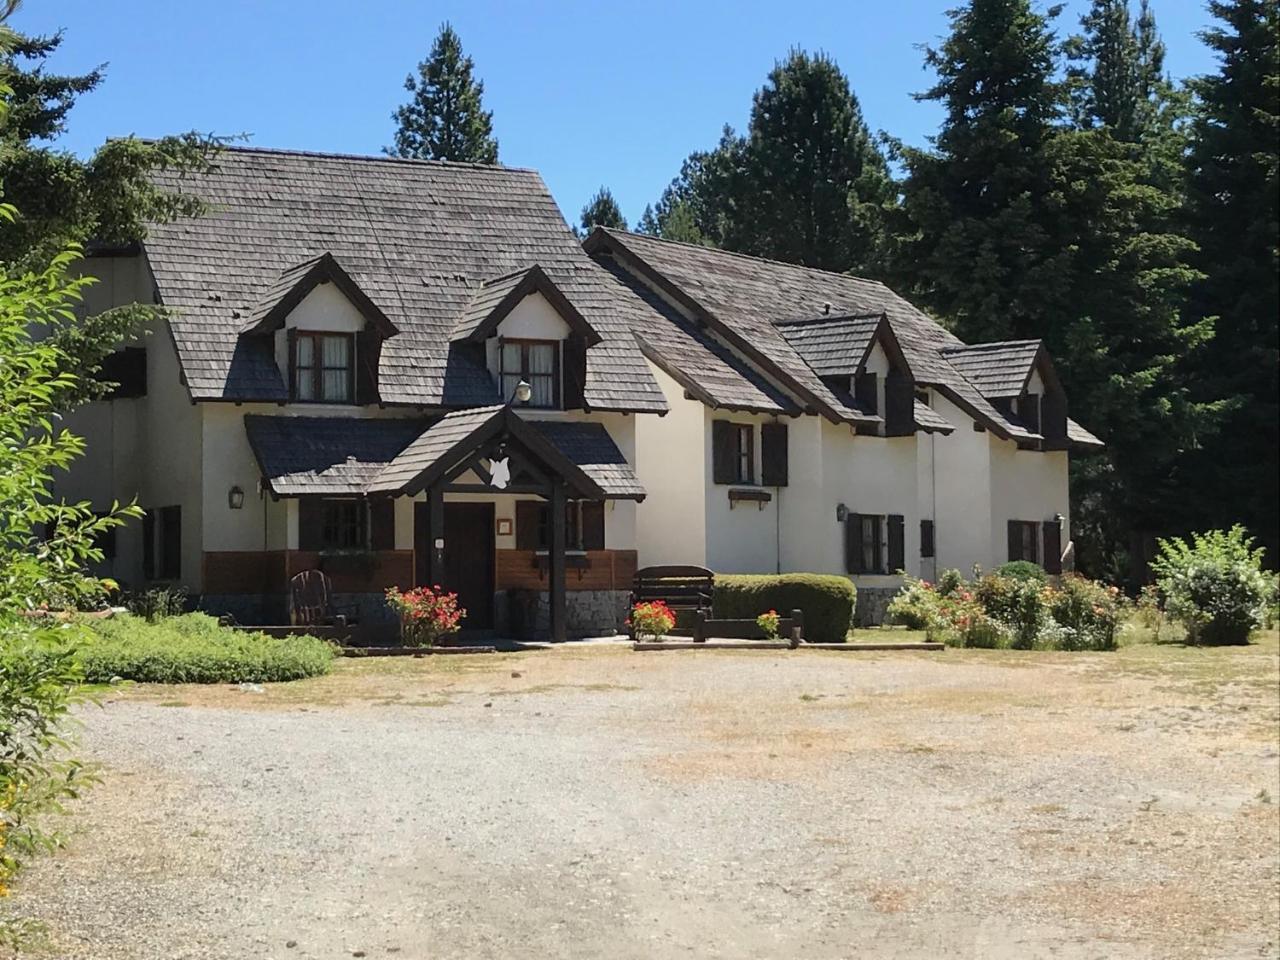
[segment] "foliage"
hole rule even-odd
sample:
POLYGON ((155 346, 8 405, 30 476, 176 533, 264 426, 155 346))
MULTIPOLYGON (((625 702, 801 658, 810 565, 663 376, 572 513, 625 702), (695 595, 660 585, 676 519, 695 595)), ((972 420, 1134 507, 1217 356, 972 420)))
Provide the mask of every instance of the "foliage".
POLYGON ((1059 588, 1047 592, 1048 613, 1060 629, 1055 639, 1057 648, 1064 650, 1115 650, 1118 625, 1125 608, 1122 595, 1117 587, 1105 585, 1077 575, 1065 575, 1059 588))
POLYGON ((130 613, 151 622, 166 618, 179 616, 184 612, 187 600, 187 592, 185 587, 157 587, 131 594, 125 598, 125 605, 130 613))
POLYGON ((1262 625, 1266 615, 1266 605, 1272 589, 1268 577, 1262 573, 1263 550, 1253 548, 1254 541, 1240 525, 1227 530, 1193 534, 1189 539, 1176 538, 1159 540, 1159 554, 1151 564, 1169 616, 1184 625, 1190 642, 1207 644, 1246 643, 1252 630, 1262 625))
POLYGON ((0 276, 0 367, 0 518, 0 616, 41 608, 70 609, 97 605, 111 585, 84 573, 86 567, 103 559, 96 542, 106 531, 141 513, 135 506, 114 504, 108 512, 96 516, 88 503, 69 504, 52 501, 53 471, 64 470, 84 451, 84 441, 58 425, 59 415, 78 382, 67 370, 68 358, 53 338, 35 341, 31 329, 61 330, 75 321, 72 308, 91 279, 67 280, 66 273, 78 256, 65 252, 43 271, 14 277, 0 276))
POLYGON ((74 655, 87 683, 104 683, 126 680, 155 683, 256 683, 290 681, 329 673, 335 652, 331 643, 309 636, 272 637, 262 633, 247 632, 220 625, 215 618, 197 612, 150 622, 142 618, 127 614, 90 622, 91 639, 75 647, 74 655))
POLYGON ((596 226, 604 226, 612 229, 627 230, 627 223, 615 199, 608 187, 602 186, 582 209, 580 216, 580 226, 583 237, 596 226))
MULTIPOLYGON (((11 88, 7 120, 0 129, 0 179, 8 195, 22 197, 21 214, 0 222, 0 268, 11 276, 44 270, 49 261, 74 244, 122 245, 145 238, 148 224, 203 213, 206 205, 195 195, 158 184, 154 174, 209 170, 225 138, 190 133, 146 141, 131 137, 110 139, 87 158, 56 147, 56 139, 66 131, 68 116, 78 97, 96 89, 106 76, 101 66, 83 75, 61 75, 48 70, 46 60, 58 50, 63 36, 31 37, 20 35, 0 24, 0 84, 11 88)), ((65 368, 79 375, 75 389, 63 397, 69 405, 105 394, 114 385, 96 380, 103 358, 164 313, 152 304, 134 304, 60 325, 52 337, 66 356, 65 368)))
POLYGON ((1075 576, 1065 576, 1058 588, 1035 579, 1018 579, 997 574, 981 577, 975 583, 952 586, 947 590, 910 577, 888 607, 889 621, 924 631, 930 640, 941 640, 953 646, 994 648, 1084 650, 1115 650, 1117 630, 1125 608, 1119 589, 1075 576))
POLYGON ((1158 586, 1154 583, 1150 583, 1143 586, 1139 593, 1134 612, 1134 619, 1137 624, 1150 632, 1154 643, 1160 642, 1161 633, 1165 623, 1165 618, 1160 599, 1158 586))
POLYGON ((474 63, 470 56, 463 56, 460 38, 448 22, 441 26, 427 59, 418 64, 416 77, 410 73, 404 82, 411 99, 391 115, 397 124, 393 147, 384 148, 387 154, 404 158, 458 161, 493 164, 498 162, 498 143, 492 134, 492 113, 483 109, 484 83, 473 78, 474 63))
POLYGON ((787 612, 797 608, 804 613, 804 637, 811 642, 845 642, 853 618, 856 600, 856 589, 850 580, 842 576, 813 574, 747 575, 716 575, 713 600, 714 617, 725 619, 752 619, 761 611, 772 609, 787 612))
POLYGON ((1214 337, 1196 373, 1203 397, 1233 401, 1224 425, 1186 465, 1185 498, 1192 515, 1182 530, 1221 528, 1240 522, 1259 539, 1273 565, 1280 557, 1280 381, 1280 120, 1280 4, 1275 0, 1212 0, 1207 7, 1218 23, 1200 35, 1220 61, 1218 71, 1191 81, 1196 98, 1187 168, 1185 212, 1198 252, 1192 260, 1202 276, 1191 292, 1191 309, 1201 316, 1217 318, 1214 337))
POLYGON ((953 569, 948 569, 943 571, 938 581, 937 590, 941 595, 946 596, 953 593, 964 585, 964 579, 959 570, 953 569))
POLYGON ((984 577, 975 584, 973 590, 975 598, 986 614, 1007 627, 1011 636, 1011 645, 1017 649, 1031 649, 1043 632, 1048 622, 1048 600, 1052 592, 1044 582, 1031 578, 1014 578, 993 574, 984 577))
POLYGON ((636 603, 632 608, 627 623, 636 639, 640 640, 647 637, 657 642, 674 628, 676 620, 675 615, 663 600, 636 603))
POLYGON ((457 593, 444 591, 438 585, 433 587, 418 587, 403 593, 394 586, 386 590, 386 598, 389 605, 400 614, 403 640, 409 646, 433 646, 438 639, 456 631, 467 611, 459 606, 457 593))
POLYGON ((62 633, 76 628, 64 627, 63 632, 22 622, 10 616, 0 620, 0 897, 24 861, 37 852, 54 848, 61 838, 42 827, 42 816, 62 811, 62 802, 75 798, 91 779, 83 765, 68 756, 69 745, 63 727, 81 673, 62 633))
POLYGON ((726 125, 716 148, 691 154, 657 203, 646 210, 638 229, 670 239, 709 244, 744 253, 831 270, 874 272, 883 256, 885 211, 894 198, 886 160, 869 132, 847 78, 830 57, 795 49, 770 72, 764 86, 755 93, 747 134, 739 135, 726 125))
POLYGON ((1043 584, 1047 581, 1047 576, 1043 568, 1038 564, 1031 561, 1019 560, 1006 562, 996 569, 995 574, 1001 577, 1023 580, 1033 580, 1043 584))
POLYGON ((780 621, 781 619, 776 610, 770 609, 770 610, 757 616, 755 620, 758 629, 760 629, 768 639, 775 639, 779 636, 780 621))

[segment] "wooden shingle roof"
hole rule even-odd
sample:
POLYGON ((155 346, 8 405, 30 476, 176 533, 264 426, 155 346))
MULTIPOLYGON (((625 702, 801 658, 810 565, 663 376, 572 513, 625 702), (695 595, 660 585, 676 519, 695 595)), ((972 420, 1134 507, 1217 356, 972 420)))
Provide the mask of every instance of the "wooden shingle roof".
POLYGON ((1029 378, 1041 348, 1041 340, 1024 340, 986 343, 945 349, 942 353, 952 367, 977 387, 984 396, 991 398, 1015 397, 1021 394, 1029 378))
POLYGON ((266 487, 274 496, 323 495, 362 495, 369 485, 424 429, 426 421, 419 418, 296 417, 254 415, 244 416, 246 433, 266 487))
POLYGON ((814 317, 886 317, 917 383, 932 385, 1001 438, 1032 441, 1041 438, 995 407, 980 389, 951 364, 944 352, 967 346, 924 313, 880 282, 650 236, 597 227, 585 245, 596 257, 613 256, 628 262, 693 312, 739 333, 790 385, 810 393, 816 401, 848 411, 843 401, 821 382, 819 374, 792 342, 788 329, 814 317))
POLYGON ((666 403, 631 333, 633 314, 650 312, 642 301, 584 254, 536 172, 495 166, 234 148, 222 150, 208 174, 161 172, 155 176, 163 188, 203 197, 211 207, 205 215, 151 226, 144 244, 161 302, 172 311, 171 327, 186 385, 195 400, 286 400, 287 391, 266 339, 238 336, 251 315, 289 269, 329 252, 400 332, 385 339, 380 356, 380 395, 383 403, 462 407, 492 402, 493 381, 472 352, 451 344, 450 337, 461 313, 482 282, 537 263, 603 340, 588 350, 584 397, 591 409, 664 412, 666 403))

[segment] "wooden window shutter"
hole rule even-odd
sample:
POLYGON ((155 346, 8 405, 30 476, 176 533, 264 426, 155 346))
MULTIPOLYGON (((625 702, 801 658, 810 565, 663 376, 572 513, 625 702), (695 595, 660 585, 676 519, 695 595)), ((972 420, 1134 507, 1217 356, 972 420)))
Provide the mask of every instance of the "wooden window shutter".
POLYGON ((861 373, 855 379, 855 397, 860 407, 866 412, 878 413, 878 379, 876 373, 861 373))
POLYGON ((935 534, 934 521, 931 519, 922 519, 920 522, 920 553, 922 558, 930 558, 934 557, 936 552, 935 541, 935 534))
POLYGON ((539 548, 539 534, 540 516, 544 506, 541 502, 532 500, 521 500, 516 502, 516 548, 522 550, 535 550, 539 548))
POLYGON ((915 429, 914 412, 914 384, 911 377, 898 371, 891 371, 886 378, 885 389, 885 412, 886 436, 897 437, 913 435, 915 429))
POLYGON ((298 502, 298 511, 299 549, 311 551, 321 550, 323 542, 323 523, 324 501, 315 497, 301 497, 298 502))
POLYGON ((569 336, 563 343, 563 409, 585 409, 584 397, 587 359, 587 349, 585 339, 580 336, 569 336))
POLYGON ((900 515, 888 515, 888 573, 892 574, 905 568, 904 516, 900 515))
POLYGON ((1019 398, 1017 405, 1018 417, 1029 431, 1039 433, 1041 417, 1040 396, 1036 394, 1027 394, 1019 398))
POLYGON ((865 572, 862 567, 863 548, 861 515, 851 513, 846 515, 845 526, 845 555, 847 572, 857 574, 865 572))
POLYGON ((1013 561, 1021 559, 1021 534, 1019 521, 1013 520, 1009 520, 1007 526, 1008 560, 1013 561))
POLYGON ((154 579, 156 574, 155 565, 155 525, 156 515, 154 510, 146 510, 142 518, 143 556, 143 575, 145 579, 154 579))
POLYGON ((357 334, 355 340, 356 357, 355 374, 355 403, 360 404, 370 404, 379 402, 378 377, 382 337, 376 329, 367 328, 357 334))
POLYGON ((393 499, 380 497, 369 500, 370 540, 370 549, 377 551, 395 550, 395 505, 393 499))
POLYGON ((290 399, 295 399, 297 395, 297 328, 290 328, 287 332, 288 378, 287 386, 290 399))
POLYGON ((731 421, 721 420, 714 420, 712 424, 713 466, 713 482, 719 484, 732 484, 737 482, 738 476, 737 464, 739 452, 738 447, 738 433, 731 421))
POLYGON ((583 501, 581 505, 582 539, 582 549, 587 550, 605 550, 605 505, 603 501, 583 501))
POLYGON ((1062 573, 1062 566, 1061 527, 1055 519, 1042 522, 1044 560, 1043 567, 1047 573, 1056 575, 1062 573))
POLYGON ((1065 394, 1060 391, 1050 391, 1043 396, 1041 404, 1041 432, 1045 438, 1047 449, 1065 449, 1067 434, 1067 404, 1065 394))
POLYGON ((761 478, 763 485, 779 487, 788 485, 788 425, 779 421, 762 424, 761 436, 762 450, 762 469, 761 478))

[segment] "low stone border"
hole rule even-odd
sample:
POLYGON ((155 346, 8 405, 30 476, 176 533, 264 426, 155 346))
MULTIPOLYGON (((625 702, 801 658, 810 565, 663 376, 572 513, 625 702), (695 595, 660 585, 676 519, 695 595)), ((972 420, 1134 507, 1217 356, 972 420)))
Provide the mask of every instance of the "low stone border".
POLYGON ((382 657, 405 656, 420 657, 432 655, 455 655, 496 653, 496 647, 487 645, 485 646, 452 646, 420 647, 388 646, 374 647, 344 646, 340 648, 344 657, 382 657))
POLYGON ((932 651, 939 652, 946 649, 945 644, 938 642, 830 643, 814 643, 802 642, 797 646, 782 641, 710 641, 702 642, 680 641, 660 642, 634 642, 632 650, 644 652, 667 650, 776 650, 805 649, 853 652, 895 651, 899 650, 932 651))

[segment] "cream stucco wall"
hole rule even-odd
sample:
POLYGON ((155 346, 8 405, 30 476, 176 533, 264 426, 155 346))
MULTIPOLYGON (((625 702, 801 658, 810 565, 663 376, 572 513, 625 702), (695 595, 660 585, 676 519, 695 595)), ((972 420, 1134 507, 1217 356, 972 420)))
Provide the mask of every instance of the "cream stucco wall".
MULTIPOLYGON (((487 366, 495 384, 495 394, 498 388, 499 360, 499 338, 563 341, 569 334, 569 328, 561 316, 541 294, 535 292, 522 299, 498 325, 494 334, 485 341, 487 366)), ((563 356, 561 351, 560 366, 563 369, 563 356)))
POLYGON ((276 362, 282 376, 287 380, 289 367, 288 342, 288 331, 292 329, 322 332, 345 333, 357 333, 365 328, 366 319, 338 288, 334 283, 321 283, 314 287, 287 316, 283 327, 275 333, 274 346, 276 362))
MULTIPOLYGON (((1045 452, 1019 450, 1015 443, 991 437, 991 555, 988 564, 993 567, 1008 560, 1007 520, 1044 522, 1052 520, 1057 513, 1063 517, 1061 543, 1064 549, 1070 540, 1068 457, 1063 451, 1045 452)), ((1044 563, 1042 534, 1038 539, 1041 553, 1040 562, 1044 563)))
POLYGON ((990 531, 991 519, 989 433, 975 431, 973 418, 935 390, 932 394, 934 410, 955 427, 950 435, 934 435, 932 441, 935 520, 936 566, 938 571, 955 567, 967 575, 974 562, 989 568, 991 555, 990 531))
POLYGON ((662 370, 650 363, 650 370, 663 392, 670 411, 663 416, 644 415, 634 417, 634 463, 638 477, 646 492, 646 498, 636 511, 638 521, 635 538, 641 566, 676 564, 707 565, 706 506, 706 420, 702 403, 685 398, 683 388, 662 370))

